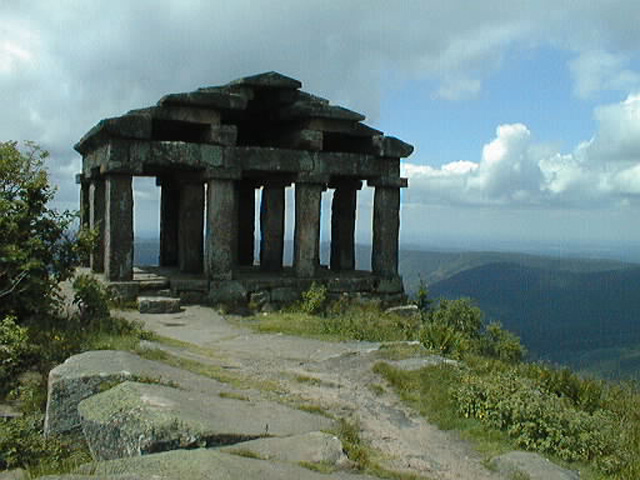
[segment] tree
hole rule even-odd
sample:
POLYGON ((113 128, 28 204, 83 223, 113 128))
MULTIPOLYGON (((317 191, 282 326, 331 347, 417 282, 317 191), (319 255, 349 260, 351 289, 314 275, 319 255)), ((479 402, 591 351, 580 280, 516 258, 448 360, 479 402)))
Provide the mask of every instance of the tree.
POLYGON ((56 191, 51 187, 44 163, 49 154, 33 142, 25 142, 23 150, 19 148, 16 141, 0 142, 0 319, 11 316, 21 323, 37 318, 48 317, 54 313, 58 302, 57 284, 70 276, 79 252, 75 240, 68 230, 75 216, 67 211, 60 213, 48 207, 56 191))

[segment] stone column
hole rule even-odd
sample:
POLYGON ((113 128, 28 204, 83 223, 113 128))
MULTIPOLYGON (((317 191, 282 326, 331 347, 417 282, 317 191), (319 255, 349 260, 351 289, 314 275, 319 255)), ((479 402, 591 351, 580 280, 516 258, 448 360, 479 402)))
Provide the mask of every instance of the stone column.
POLYGON ((160 236, 159 266, 178 266, 178 244, 180 193, 177 183, 169 179, 165 178, 158 181, 161 186, 160 236))
POLYGON ((281 182, 268 182, 263 186, 260 213, 260 265, 262 270, 273 271, 277 271, 282 270, 284 246, 285 214, 285 185, 281 182))
POLYGON ((232 278, 233 270, 237 263, 238 206, 235 181, 227 179, 212 178, 208 181, 207 194, 208 207, 207 213, 206 252, 206 261, 205 266, 209 278, 220 280, 227 280, 232 278))
POLYGON ((355 226, 356 214, 357 192, 362 186, 362 182, 355 180, 340 180, 335 186, 332 204, 331 233, 331 247, 330 268, 333 270, 355 270, 355 226))
POLYGON ((188 273, 198 273, 202 272, 203 266, 203 238, 204 216, 204 183, 186 183, 181 186, 179 204, 178 245, 178 251, 179 267, 180 271, 188 273))
POLYGON ((132 176, 124 174, 108 174, 106 178, 105 188, 106 192, 105 199, 105 277, 111 281, 127 281, 133 279, 133 205, 132 176))
POLYGON ((398 275, 398 246, 400 219, 399 215, 400 203, 400 189, 396 187, 376 186, 374 198, 373 227, 372 268, 374 273, 378 274, 384 277, 393 277, 398 275))
POLYGON ((297 277, 315 277, 319 265, 320 216, 321 204, 321 196, 324 189, 324 184, 314 183, 305 183, 297 182, 295 186, 295 220, 294 243, 294 269, 297 277))
MULTIPOLYGON (((90 201, 89 196, 90 182, 81 174, 76 175, 76 184, 80 184, 80 207, 79 211, 80 217, 80 229, 85 230, 90 228, 90 201)), ((88 256, 81 258, 81 266, 86 267, 90 267, 90 260, 88 256)))
POLYGON ((252 266, 254 262, 255 236, 255 186, 252 182, 242 181, 237 184, 238 192, 238 264, 244 266, 252 266))
POLYGON ((95 178, 91 180, 89 188, 89 227, 97 233, 96 245, 90 254, 89 264, 93 272, 100 273, 104 272, 104 251, 105 236, 104 232, 105 226, 105 186, 104 179, 100 178, 95 178))

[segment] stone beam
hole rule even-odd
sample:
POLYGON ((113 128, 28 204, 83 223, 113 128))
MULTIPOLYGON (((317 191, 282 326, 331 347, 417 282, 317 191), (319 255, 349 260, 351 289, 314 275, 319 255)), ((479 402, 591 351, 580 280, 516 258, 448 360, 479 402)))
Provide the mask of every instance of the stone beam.
POLYGON ((127 281, 133 279, 133 204, 132 177, 128 175, 111 174, 106 177, 105 188, 106 192, 105 199, 105 278, 110 281, 127 281))
POLYGON ((180 271, 188 273, 198 273, 202 272, 203 266, 203 236, 204 214, 204 183, 185 183, 180 187, 179 208, 178 243, 178 255, 180 271))
POLYGON ((237 264, 238 205, 235 181, 227 179, 213 178, 208 181, 207 194, 207 221, 206 244, 206 260, 205 267, 209 278, 217 280, 228 280, 232 278, 234 268, 237 264))
POLYGON ((383 187, 379 186, 375 188, 374 201, 373 224, 372 267, 373 272, 383 277, 393 277, 398 275, 398 246, 400 219, 399 215, 400 203, 400 190, 396 187, 383 187))
POLYGON ((284 246, 285 212, 285 184, 278 182, 267 182, 264 186, 262 192, 260 215, 260 231, 261 235, 260 244, 260 261, 261 269, 269 271, 278 271, 282 269, 284 246))
POLYGON ((321 204, 321 196, 324 189, 324 184, 316 183, 307 183, 297 182, 295 186, 295 219, 294 242, 294 269, 297 277, 314 277, 319 267, 320 214, 321 204))

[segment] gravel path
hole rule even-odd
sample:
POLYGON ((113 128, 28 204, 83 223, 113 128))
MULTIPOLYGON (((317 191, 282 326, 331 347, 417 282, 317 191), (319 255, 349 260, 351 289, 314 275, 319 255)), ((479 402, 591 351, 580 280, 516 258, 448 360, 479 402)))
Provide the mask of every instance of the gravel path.
MULTIPOLYGON (((337 416, 359 419, 361 435, 381 455, 376 460, 386 468, 423 475, 428 478, 447 480, 465 480, 502 479, 500 475, 485 468, 480 457, 452 432, 443 432, 404 405, 379 376, 372 372, 372 365, 380 359, 376 354, 379 344, 364 342, 333 343, 284 335, 260 334, 231 323, 212 309, 191 305, 178 314, 142 314, 132 311, 118 312, 125 318, 143 320, 147 328, 161 335, 211 350, 215 354, 202 359, 260 380, 276 381, 290 398, 318 406, 337 416), (383 385, 384 389, 370 387, 374 384, 383 385)), ((187 354, 178 347, 172 347, 176 354, 187 354)))

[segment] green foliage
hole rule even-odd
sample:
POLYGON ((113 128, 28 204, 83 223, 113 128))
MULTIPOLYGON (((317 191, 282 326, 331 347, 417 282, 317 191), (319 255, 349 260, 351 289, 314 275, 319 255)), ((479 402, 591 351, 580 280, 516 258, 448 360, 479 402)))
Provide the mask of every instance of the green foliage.
POLYGON ((301 296, 302 297, 299 306, 300 311, 310 315, 314 315, 323 312, 327 304, 327 287, 314 281, 309 289, 303 292, 301 296))
POLYGON ((56 286, 59 281, 69 277, 79 253, 75 240, 67 231, 73 220, 73 215, 68 212, 60 213, 48 208, 47 204, 53 198, 54 192, 49 183, 44 163, 49 154, 33 143, 27 141, 24 152, 19 149, 16 142, 0 142, 0 317, 14 315, 18 323, 23 323, 30 318, 51 316, 57 305, 56 286))
POLYGON ((80 274, 73 280, 74 298, 73 303, 78 306, 82 320, 89 322, 98 321, 109 316, 109 303, 110 297, 105 287, 93 276, 89 274, 80 274))
POLYGON ((27 328, 22 327, 16 324, 14 318, 9 316, 0 321, 0 394, 5 393, 13 387, 18 372, 22 369, 33 349, 31 347, 29 343, 29 337, 27 328))
POLYGON ((510 362, 520 362, 527 352, 518 337, 505 329, 498 323, 491 323, 485 327, 484 322, 484 315, 481 309, 474 305, 470 299, 464 298, 455 300, 442 299, 436 308, 422 313, 423 326, 419 333, 420 340, 426 348, 437 351, 442 354, 454 356, 459 358, 469 353, 478 353, 510 362))
POLYGON ((429 293, 427 284, 420 275, 419 280, 418 288, 416 293, 415 304, 418 307, 419 311, 425 313, 429 311, 433 302, 429 297, 429 293))

